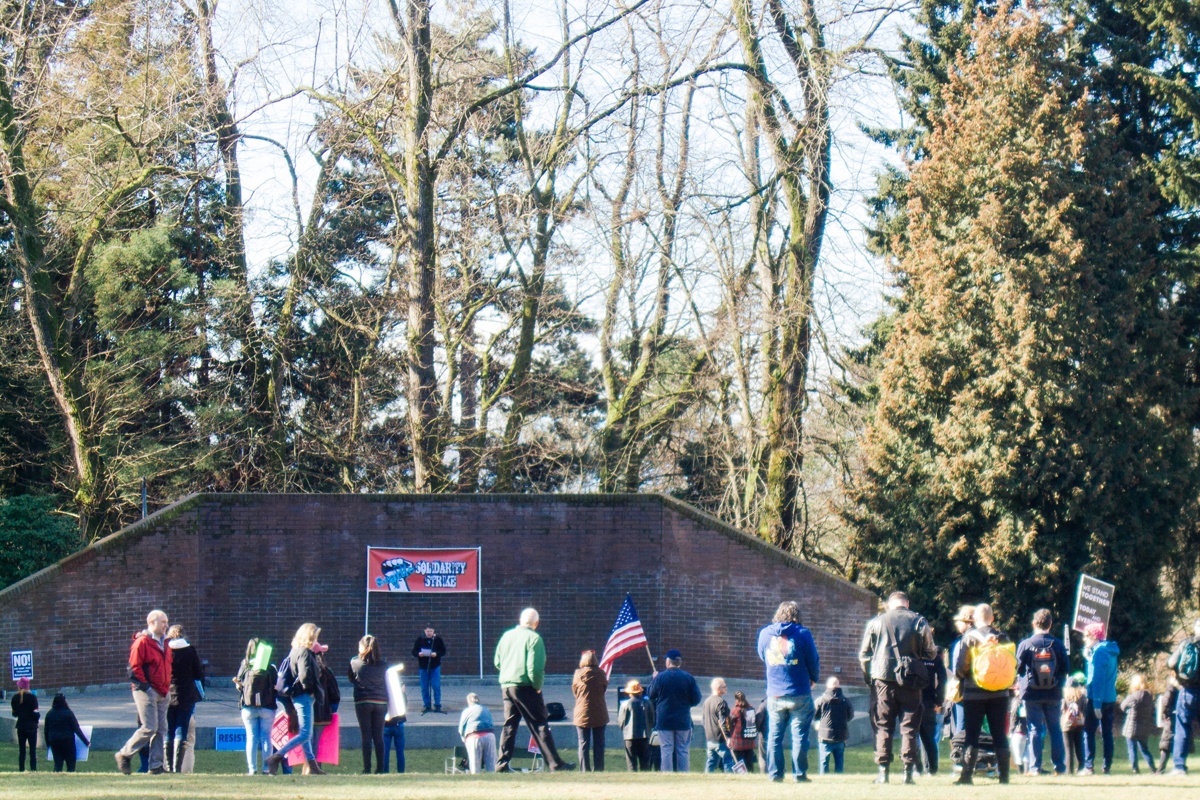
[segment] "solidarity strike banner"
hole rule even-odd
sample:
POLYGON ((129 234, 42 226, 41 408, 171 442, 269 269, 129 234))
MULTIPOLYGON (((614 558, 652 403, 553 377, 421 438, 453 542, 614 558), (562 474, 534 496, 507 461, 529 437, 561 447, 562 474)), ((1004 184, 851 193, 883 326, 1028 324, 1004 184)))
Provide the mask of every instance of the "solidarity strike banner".
POLYGON ((479 549, 390 549, 373 547, 368 549, 368 591, 447 593, 474 593, 479 591, 479 549))

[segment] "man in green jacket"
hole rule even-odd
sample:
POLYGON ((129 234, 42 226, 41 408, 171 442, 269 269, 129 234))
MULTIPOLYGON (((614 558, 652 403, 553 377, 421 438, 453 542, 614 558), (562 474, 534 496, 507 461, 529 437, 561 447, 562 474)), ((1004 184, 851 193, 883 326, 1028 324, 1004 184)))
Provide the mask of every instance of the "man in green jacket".
POLYGON ((509 766, 514 750, 516 733, 523 717, 550 771, 573 770, 574 766, 563 761, 557 752, 548 723, 546 708, 541 694, 546 659, 544 643, 536 630, 539 623, 539 614, 534 608, 525 608, 521 613, 518 626, 505 632, 498 643, 494 658, 494 666, 499 670, 499 682, 502 689, 505 716, 499 746, 500 752, 496 767, 497 772, 513 772, 509 766))

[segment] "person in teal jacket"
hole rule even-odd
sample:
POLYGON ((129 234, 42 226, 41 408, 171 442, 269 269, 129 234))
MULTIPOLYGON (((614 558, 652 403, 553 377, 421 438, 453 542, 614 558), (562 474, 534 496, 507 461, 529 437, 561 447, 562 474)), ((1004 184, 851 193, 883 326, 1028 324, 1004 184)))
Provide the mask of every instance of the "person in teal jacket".
POLYGON ((1084 763, 1080 775, 1093 775, 1096 752, 1096 730, 1100 727, 1103 744, 1103 773, 1109 775, 1114 754, 1113 731, 1117 697, 1116 684, 1120 651, 1117 643, 1107 638, 1107 632, 1104 623, 1094 623, 1087 626, 1084 632, 1084 655, 1087 665, 1087 698, 1084 731, 1084 763))
POLYGON ((509 764, 514 751, 516 734, 523 718, 550 771, 573 770, 575 765, 564 762, 558 754, 549 728, 546 708, 541 694, 546 660, 544 643, 536 630, 540 621, 538 612, 531 607, 521 611, 519 625, 503 634, 497 645, 493 664, 497 668, 504 701, 504 720, 499 746, 500 753, 496 765, 496 772, 512 772, 509 764))

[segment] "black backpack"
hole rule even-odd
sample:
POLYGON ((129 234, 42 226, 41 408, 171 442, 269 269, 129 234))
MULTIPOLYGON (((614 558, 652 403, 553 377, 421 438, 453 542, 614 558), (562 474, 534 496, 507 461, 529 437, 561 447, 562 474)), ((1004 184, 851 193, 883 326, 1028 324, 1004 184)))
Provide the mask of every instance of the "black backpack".
POLYGON ((246 674, 242 684, 242 705, 246 707, 263 708, 270 708, 275 706, 275 690, 276 675, 272 674, 273 670, 264 671, 260 670, 251 670, 246 674))
POLYGON ((1058 669, 1057 658, 1052 644, 1041 647, 1033 648, 1031 655, 1032 678, 1030 688, 1039 689, 1052 689, 1057 687, 1059 682, 1057 677, 1058 669))

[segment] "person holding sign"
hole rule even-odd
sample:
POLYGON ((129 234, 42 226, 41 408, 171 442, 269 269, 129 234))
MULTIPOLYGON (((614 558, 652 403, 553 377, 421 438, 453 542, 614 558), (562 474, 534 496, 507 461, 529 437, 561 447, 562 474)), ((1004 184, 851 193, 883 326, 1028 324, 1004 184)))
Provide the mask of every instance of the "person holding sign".
POLYGON ((965 749, 961 773, 956 783, 972 785, 982 725, 985 717, 993 740, 1000 784, 1008 784, 1011 763, 1008 735, 1008 713, 1012 687, 1017 679, 1017 662, 1014 644, 1006 634, 993 627, 994 613, 991 605, 985 603, 975 606, 973 618, 976 626, 965 634, 956 656, 954 671, 960 682, 964 717, 965 749))
POLYGON ((44 727, 44 738, 53 755, 54 765, 54 772, 61 772, 65 763, 67 773, 75 772, 77 756, 76 737, 86 746, 90 748, 90 741, 81 728, 75 716, 69 707, 65 695, 60 692, 53 698, 51 710, 47 714, 44 727))
POLYGON ((440 663, 446 652, 446 647, 441 637, 437 633, 431 622, 424 630, 424 635, 417 638, 412 649, 412 656, 418 659, 419 679, 423 704, 422 714, 431 712, 431 699, 434 713, 444 713, 441 706, 440 663))
POLYGON ((1087 708, 1085 712, 1084 743, 1084 765, 1079 775, 1093 775, 1096 752, 1096 731, 1100 727, 1103 743, 1103 773, 1110 774, 1114 751, 1113 734, 1117 696, 1116 685, 1118 670, 1119 647, 1116 642, 1107 639, 1105 624, 1097 622, 1088 625, 1084 632, 1085 647, 1083 653, 1087 666, 1087 708))

